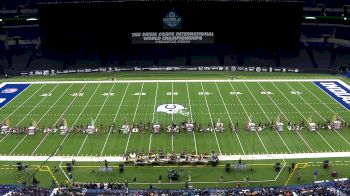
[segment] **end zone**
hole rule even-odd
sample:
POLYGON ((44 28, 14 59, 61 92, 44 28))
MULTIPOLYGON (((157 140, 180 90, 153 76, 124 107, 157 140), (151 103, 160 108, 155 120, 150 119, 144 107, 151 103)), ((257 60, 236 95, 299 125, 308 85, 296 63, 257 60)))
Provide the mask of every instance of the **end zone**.
POLYGON ((31 85, 28 83, 22 83, 10 84, 6 83, 8 84, 1 84, 0 91, 0 109, 2 108, 17 96, 21 93, 28 87, 31 85))
POLYGON ((314 81, 314 84, 320 88, 322 90, 336 101, 342 105, 342 106, 348 110, 350 110, 350 87, 345 83, 341 81, 314 81))

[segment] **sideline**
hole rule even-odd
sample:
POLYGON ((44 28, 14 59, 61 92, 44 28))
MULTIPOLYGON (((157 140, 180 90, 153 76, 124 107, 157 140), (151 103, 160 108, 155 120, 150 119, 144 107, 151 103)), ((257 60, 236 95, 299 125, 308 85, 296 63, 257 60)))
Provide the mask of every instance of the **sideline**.
POLYGON ((61 84, 65 83, 69 84, 90 83, 143 83, 153 83, 160 82, 158 83, 183 82, 193 83, 200 82, 312 82, 323 81, 338 82, 347 87, 350 89, 349 85, 346 84, 346 83, 339 79, 257 79, 259 80, 253 79, 235 79, 229 80, 225 79, 221 80, 217 79, 218 80, 120 80, 112 81, 114 80, 90 81, 47 81, 17 82, 5 82, 0 85, 13 84, 61 84))
MULTIPOLYGON (((226 155, 218 156, 219 160, 222 161, 244 160, 270 160, 293 159, 303 159, 326 158, 338 158, 342 157, 343 158, 350 157, 350 152, 325 152, 323 153, 306 153, 284 154, 267 154, 245 155, 226 155)), ((109 162, 123 162, 124 158, 121 156, 52 156, 47 162, 70 162, 74 159, 80 162, 102 162, 107 159, 109 162)), ((38 162, 45 161, 49 156, 0 156, 0 161, 33 161, 38 162)))

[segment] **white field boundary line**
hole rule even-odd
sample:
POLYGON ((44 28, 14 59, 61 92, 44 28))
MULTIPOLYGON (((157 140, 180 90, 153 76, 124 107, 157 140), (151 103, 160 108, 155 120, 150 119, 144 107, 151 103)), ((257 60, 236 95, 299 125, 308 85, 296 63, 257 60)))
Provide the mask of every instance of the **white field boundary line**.
MULTIPOLYGON (((154 102, 154 108, 153 108, 154 110, 152 116, 152 125, 154 122, 156 110, 157 99, 158 93, 159 84, 157 81, 156 86, 156 90, 154 102)), ((153 133, 153 130, 150 135, 149 144, 148 152, 150 153, 151 149, 151 145, 153 133)), ((150 127, 150 129, 153 129, 153 127, 150 127)))
MULTIPOLYGON (((242 103, 242 102, 237 93, 235 93, 237 98, 246 115, 247 117, 248 119, 249 117, 249 115, 242 103)), ((260 141, 266 153, 268 154, 268 152, 265 146, 265 145, 262 140, 259 134, 258 135, 258 131, 255 131, 256 135, 257 133, 258 138, 260 141)), ((235 92, 236 92, 235 88, 233 87, 232 83, 229 83, 231 87, 231 89, 235 92)))
MULTIPOLYGON (((304 87, 302 88, 304 88, 318 100, 332 112, 335 113, 337 113, 333 110, 325 103, 318 97, 312 92, 308 89, 301 83, 299 82, 300 85, 304 87)), ((349 146, 350 144, 350 142, 336 130, 334 129, 333 129, 349 146)), ((339 114, 340 119, 344 121, 346 121, 340 116, 339 114)), ((319 89, 323 90, 320 88, 319 88, 316 84, 315 87, 316 85, 319 89)), ((328 97, 332 97, 327 93, 326 94, 330 96, 328 97)), ((322 118, 325 120, 323 117, 322 118)))
MULTIPOLYGON (((188 83, 186 82, 187 95, 188 99, 189 108, 190 112, 189 110, 190 113, 191 123, 193 123, 193 119, 192 110, 190 96, 189 94, 188 83)), ((195 146, 195 150, 196 154, 198 154, 197 145, 195 133, 196 130, 193 130, 192 133, 193 133, 193 137, 195 146)))
POLYGON ((218 148, 219 151, 219 155, 222 155, 222 153, 219 143, 216 132, 214 129, 213 125, 214 121, 213 121, 212 117, 208 103, 205 92, 203 85, 203 83, 201 83, 201 86, 203 94, 206 104, 209 114, 210 119, 210 123, 211 129, 214 133, 218 148))
MULTIPOLYGON (((137 113, 139 105, 140 99, 142 95, 142 92, 144 85, 143 81, 142 84, 140 91, 139 90, 139 95, 135 111, 133 118, 132 123, 134 123, 137 113)), ((127 151, 130 139, 132 132, 129 132, 128 138, 124 153, 125 155, 127 152, 127 151)))
MULTIPOLYGON (((73 101, 68 106, 58 119, 59 120, 67 110, 69 107, 70 109, 71 104, 73 104, 75 100, 78 96, 75 96, 73 99, 73 101)), ((61 142, 59 146, 63 146, 62 145, 65 141, 68 136, 69 136, 70 132, 71 131, 69 131, 61 142)), ((87 84, 85 83, 83 87, 82 87, 78 93, 81 93, 84 88, 85 88, 87 84)), ((81 114, 76 118, 76 119, 74 123, 73 123, 71 127, 73 127, 79 118, 81 114)), ((57 154, 58 150, 58 148, 54 154, 54 156, 57 154)), ((57 120, 56 124, 58 122, 57 120)))
MULTIPOLYGON (((249 88, 245 82, 242 83, 245 85, 249 92, 252 96, 255 101, 265 116, 268 121, 270 120, 269 117, 261 106, 259 102, 258 102, 256 98, 249 88)), ((274 130, 277 134, 285 146, 289 153, 291 153, 291 151, 288 146, 283 139, 280 134, 277 130, 274 130)), ((264 89, 263 90, 264 92, 264 89)))
MULTIPOLYGON (((225 102, 217 84, 217 82, 215 82, 216 87, 219 93, 221 100, 222 101, 228 117, 229 117, 230 122, 233 127, 234 125, 234 124, 232 120, 231 116, 228 110, 225 102)), ((243 153, 244 154, 246 154, 243 147, 238 134, 237 131, 234 131, 236 136, 237 136, 238 141, 240 146, 243 153)), ((231 131, 230 129, 229 131, 231 131)))
POLYGON ((238 79, 230 80, 225 79, 221 80, 122 80, 112 81, 106 80, 98 81, 100 80, 92 81, 46 81, 18 82, 6 82, 2 83, 3 85, 8 84, 47 84, 74 83, 72 84, 79 83, 153 83, 157 82, 162 83, 169 83, 170 81, 176 83, 178 82, 183 83, 187 82, 191 83, 208 82, 306 82, 325 81, 329 81, 333 82, 336 81, 343 84, 347 85, 350 89, 349 85, 348 85, 339 79, 261 79, 257 80, 251 79, 252 80, 246 79, 238 79))
MULTIPOLYGON (((294 105, 285 95, 272 81, 271 83, 280 93, 293 107, 296 111, 297 111, 296 107, 294 105)), ((307 146, 311 151, 311 152, 315 152, 314 151, 307 142, 302 136, 299 132, 300 131, 295 131, 293 132, 297 133, 307 146)), ((277 104, 273 101, 275 105, 280 111, 287 120, 288 121, 293 122, 291 121, 290 121, 283 111, 280 108, 277 104)))
MULTIPOLYGON (((245 85, 248 89, 250 93, 253 97, 255 101, 258 105, 265 115, 266 119, 269 120, 269 118, 264 110, 261 106, 257 99, 255 97, 248 87, 246 83, 244 83, 245 85)), ((292 153, 288 146, 282 137, 280 133, 276 130, 275 131, 279 137, 282 141, 283 143, 286 147, 289 153, 292 153)), ((277 104, 275 102, 267 92, 267 95, 271 101, 275 104, 276 107, 277 104)), ((257 83, 260 87, 262 90, 266 92, 263 86, 258 82, 257 83)))
MULTIPOLYGON (((64 95, 65 95, 68 90, 74 85, 72 84, 71 83, 67 89, 66 87, 66 89, 60 96, 50 107, 45 113, 38 121, 37 123, 39 124, 41 121, 51 110, 63 96, 64 95)), ((31 155, 35 155, 34 154, 44 141, 47 137, 49 134, 50 133, 46 133, 42 140, 40 142, 36 147, 31 154, 31 155)), ((54 127, 57 123, 60 120, 57 120, 53 126, 54 127)))
MULTIPOLYGON (((230 155, 222 155, 218 157, 220 161, 236 161, 240 159, 243 160, 276 160, 287 159, 285 160, 292 159, 306 159, 329 158, 346 158, 350 157, 350 151, 346 152, 334 152, 312 153, 302 153, 288 154, 290 153, 284 154, 262 154, 230 155)), ((70 162, 74 159, 79 162, 102 162, 107 159, 110 162, 121 162, 125 161, 124 156, 52 156, 47 162, 70 162)), ((0 161, 32 161, 36 162, 45 161, 49 156, 0 156, 0 161)))
MULTIPOLYGON (((96 122, 102 110, 103 109, 106 102, 110 96, 106 96, 106 97, 101 107, 94 120, 94 122, 96 122)), ((78 155, 79 155, 89 135, 90 134, 86 134, 86 136, 77 154, 78 155)), ((88 102, 86 106, 88 105, 88 104, 94 96, 97 91, 101 85, 101 83, 100 83, 93 93, 88 102)), ((113 85, 109 91, 109 95, 110 94, 115 84, 113 84, 113 85)), ((85 106, 84 109, 86 108, 85 106)), ((91 134, 90 137, 92 136, 91 134)))
MULTIPOLYGON (((44 101, 47 97, 48 96, 44 97, 29 111, 16 125, 16 127, 25 119, 26 119, 27 116, 40 105, 42 101, 44 101)), ((9 155, 11 155, 18 147, 26 138, 27 137, 28 137, 27 133, 23 138, 12 150, 9 155)), ((60 85, 58 83, 54 88, 49 91, 49 93, 52 93, 54 90, 55 89, 60 85)))
MULTIPOLYGON (((315 112, 322 118, 323 118, 308 102, 299 94, 297 95, 315 112)), ((322 139, 323 141, 324 139, 324 143, 325 141, 328 146, 334 151, 335 151, 335 150, 322 135, 317 131, 316 132, 322 139)), ((292 88, 288 83, 284 83, 293 91, 295 91, 294 88, 292 88)), ((301 110, 297 110, 303 117, 307 122, 307 120, 304 115, 299 111, 301 110)), ((294 108, 296 108, 295 106, 294 108)))
MULTIPOLYGON (((125 89, 124 93, 121 100, 116 113, 114 117, 112 125, 113 125, 115 124, 116 120, 117 116, 118 117, 121 106, 124 101, 125 96, 129 87, 130 83, 128 83, 126 88, 125 89)), ((101 157, 103 153, 106 145, 109 139, 110 133, 111 135, 112 127, 111 125, 111 127, 108 134, 103 146, 103 147, 101 151, 100 155, 101 157)), ((113 127, 114 129, 117 127, 113 127)))

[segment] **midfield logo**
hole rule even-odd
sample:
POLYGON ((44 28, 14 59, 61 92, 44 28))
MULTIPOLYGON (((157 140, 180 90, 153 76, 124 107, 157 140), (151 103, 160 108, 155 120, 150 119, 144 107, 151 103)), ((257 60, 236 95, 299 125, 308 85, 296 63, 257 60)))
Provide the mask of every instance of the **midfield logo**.
POLYGON ((163 112, 169 114, 180 114, 186 116, 190 115, 188 114, 190 113, 184 110, 187 109, 183 106, 178 104, 163 104, 158 106, 156 111, 159 112, 163 112))

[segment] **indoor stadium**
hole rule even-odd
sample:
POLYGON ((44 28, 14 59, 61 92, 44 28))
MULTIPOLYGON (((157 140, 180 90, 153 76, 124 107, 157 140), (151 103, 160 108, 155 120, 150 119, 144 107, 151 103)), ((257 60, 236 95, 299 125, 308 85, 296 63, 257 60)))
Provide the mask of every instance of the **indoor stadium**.
POLYGON ((0 195, 170 195, 350 195, 350 14, 350 0, 107 0, 103 1, 75 0, 1 0, 0 8, 0 195))

